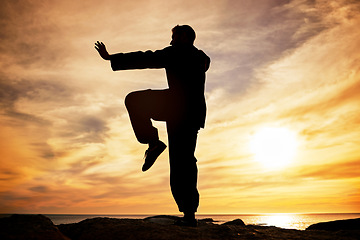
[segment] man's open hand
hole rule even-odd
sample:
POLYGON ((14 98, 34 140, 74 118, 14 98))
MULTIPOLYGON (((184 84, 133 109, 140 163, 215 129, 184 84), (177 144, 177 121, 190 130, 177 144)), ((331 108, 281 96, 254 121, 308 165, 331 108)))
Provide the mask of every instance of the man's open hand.
POLYGON ((101 57, 105 60, 110 60, 110 56, 106 49, 105 45, 104 44, 104 43, 97 41, 95 44, 95 48, 99 53, 101 57))

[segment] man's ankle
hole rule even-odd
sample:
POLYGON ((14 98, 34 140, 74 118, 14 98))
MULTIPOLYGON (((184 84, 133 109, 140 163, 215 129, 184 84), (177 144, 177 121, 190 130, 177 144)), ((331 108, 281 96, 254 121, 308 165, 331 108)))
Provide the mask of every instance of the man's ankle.
POLYGON ((195 218, 195 212, 184 212, 184 219, 189 220, 194 220, 195 218))

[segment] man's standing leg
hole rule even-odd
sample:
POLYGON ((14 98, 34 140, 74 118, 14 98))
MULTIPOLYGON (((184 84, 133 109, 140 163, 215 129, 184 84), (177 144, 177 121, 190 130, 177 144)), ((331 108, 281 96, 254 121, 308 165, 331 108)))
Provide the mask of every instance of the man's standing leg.
POLYGON ((166 146, 164 143, 159 140, 158 131, 152 124, 151 119, 161 120, 165 120, 167 111, 166 103, 168 103, 167 98, 168 94, 166 90, 152 90, 148 90, 138 91, 130 93, 126 96, 125 100, 125 104, 127 108, 132 126, 136 137, 139 142, 145 144, 149 144, 149 147, 145 154, 145 162, 142 168, 143 172, 144 171, 148 170, 153 164, 159 155, 165 150, 166 146))
POLYGON ((197 188, 197 178, 198 172, 195 155, 194 156, 198 129, 188 129, 188 127, 175 127, 168 123, 169 152, 170 158, 170 184, 172 193, 180 212, 184 213, 183 225, 196 226, 197 224, 195 217, 199 203, 199 194, 197 188))

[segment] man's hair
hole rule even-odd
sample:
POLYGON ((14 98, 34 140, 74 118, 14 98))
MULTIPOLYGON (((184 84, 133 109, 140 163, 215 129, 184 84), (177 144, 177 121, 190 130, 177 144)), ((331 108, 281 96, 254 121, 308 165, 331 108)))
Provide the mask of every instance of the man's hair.
POLYGON ((172 32, 178 34, 182 36, 186 39, 186 41, 192 44, 194 43, 196 36, 195 32, 192 27, 191 27, 188 25, 176 25, 172 30, 172 32))

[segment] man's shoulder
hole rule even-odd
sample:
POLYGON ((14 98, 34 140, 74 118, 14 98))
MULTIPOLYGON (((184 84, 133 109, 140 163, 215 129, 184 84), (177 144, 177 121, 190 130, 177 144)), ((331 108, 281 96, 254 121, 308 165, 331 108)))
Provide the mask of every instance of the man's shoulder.
POLYGON ((168 46, 162 49, 156 51, 167 52, 168 52, 173 50, 173 46, 168 46))
POLYGON ((161 50, 159 50, 155 51, 160 53, 160 52, 166 56, 166 55, 170 57, 180 57, 180 58, 184 57, 188 57, 190 56, 195 59, 210 59, 204 51, 197 48, 193 45, 191 46, 182 47, 174 46, 168 46, 161 50))
POLYGON ((204 52, 193 45, 189 46, 170 46, 163 48, 165 49, 159 50, 161 51, 174 52, 191 53, 205 54, 204 52))

